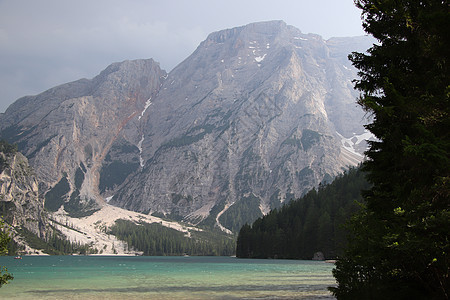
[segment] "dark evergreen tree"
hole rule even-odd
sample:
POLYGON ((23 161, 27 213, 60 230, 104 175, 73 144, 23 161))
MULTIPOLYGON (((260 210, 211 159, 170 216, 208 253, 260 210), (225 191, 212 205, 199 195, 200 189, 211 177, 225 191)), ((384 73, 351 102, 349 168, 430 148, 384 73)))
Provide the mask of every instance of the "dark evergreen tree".
POLYGON ((236 256, 244 258, 279 258, 302 259, 311 259, 315 252, 322 251, 326 258, 335 258, 345 242, 343 224, 359 207, 357 202, 362 202, 361 191, 370 188, 359 168, 353 168, 339 176, 330 185, 322 185, 317 191, 313 189, 300 199, 294 200, 279 208, 271 211, 267 215, 256 220, 251 226, 247 224, 241 228, 237 240, 236 256))
POLYGON ((205 231, 191 232, 189 238, 182 232, 164 226, 156 223, 149 224, 145 223, 136 224, 128 220, 117 220, 115 224, 110 229, 110 233, 122 240, 127 242, 128 246, 135 250, 142 251, 144 255, 169 255, 181 255, 185 254, 192 255, 229 256, 235 254, 235 241, 232 237, 220 232, 209 232, 205 231))
POLYGON ((374 36, 378 41, 367 53, 353 53, 349 58, 359 70, 360 79, 356 81, 356 88, 362 93, 358 103, 374 118, 367 128, 378 138, 378 142, 372 142, 367 153, 368 159, 364 166, 373 188, 364 195, 366 206, 350 223, 351 235, 345 254, 339 260, 334 271, 338 286, 331 291, 340 299, 449 299, 449 235, 450 223, 449 204, 450 164, 449 159, 450 107, 449 98, 450 92, 448 62, 449 56, 450 18, 448 1, 436 0, 421 1, 415 0, 359 0, 354 3, 362 10, 363 26, 366 32, 374 36))
MULTIPOLYGON (((4 255, 7 254, 7 246, 11 239, 10 235, 9 230, 3 220, 3 219, 0 218, 0 255, 4 255)), ((14 278, 9 272, 8 274, 7 268, 3 266, 4 267, 0 267, 0 287, 5 284, 6 284, 11 280, 14 278)))

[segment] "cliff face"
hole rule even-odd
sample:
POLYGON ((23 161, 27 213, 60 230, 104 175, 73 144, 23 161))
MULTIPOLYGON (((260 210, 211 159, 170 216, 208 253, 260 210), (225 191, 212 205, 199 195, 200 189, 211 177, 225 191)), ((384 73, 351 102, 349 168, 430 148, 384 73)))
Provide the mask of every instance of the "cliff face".
POLYGON ((120 156, 120 161, 127 166, 129 172, 133 171, 139 164, 137 143, 138 145, 141 130, 137 125, 137 117, 145 108, 145 103, 158 89, 165 72, 160 70, 159 65, 152 60, 139 60, 113 64, 91 80, 84 79, 56 87, 36 96, 21 98, 8 108, 1 120, 2 137, 13 143, 17 143, 20 149, 28 158, 37 171, 39 178, 44 184, 44 192, 56 186, 59 187, 48 195, 49 210, 57 210, 61 206, 70 202, 71 213, 76 214, 78 210, 93 210, 103 203, 98 189, 100 177, 99 173, 108 152, 113 155, 115 147, 132 148, 131 155, 120 156))
POLYGON ((320 36, 303 34, 297 29, 275 20, 212 33, 191 55, 167 75, 153 60, 139 60, 113 64, 92 80, 81 80, 54 88, 39 95, 19 99, 0 118, 1 136, 19 145, 35 169, 46 193, 46 208, 57 211, 61 206, 73 214, 98 208, 105 199, 115 205, 139 212, 164 214, 196 223, 215 224, 225 230, 233 230, 292 197, 298 197, 321 181, 328 180, 348 165, 354 165, 362 159, 363 113, 355 103, 356 96, 351 81, 357 73, 345 57, 353 50, 363 50, 369 47, 371 41, 365 37, 323 40, 320 36))
POLYGON ((354 165, 363 157, 356 152, 351 137, 363 133, 363 113, 355 103, 356 95, 350 81, 357 76, 346 56, 352 46, 351 39, 338 39, 325 41, 316 35, 306 35, 280 21, 254 24, 211 34, 194 53, 170 73, 144 116, 144 133, 142 137, 142 169, 133 175, 114 196, 112 203, 134 210, 160 212, 176 215, 192 221, 212 217, 219 226, 236 229, 246 218, 253 218, 293 197, 298 197, 321 181, 329 179, 348 165, 354 165), (343 136, 349 138, 345 148, 342 143, 343 136))
POLYGON ((0 202, 1 214, 4 220, 13 227, 24 228, 41 238, 44 239, 51 233, 48 222, 47 215, 44 210, 44 201, 39 195, 38 182, 26 158, 21 154, 17 152, 11 153, 0 152, 0 160, 1 164, 0 169, 0 202))

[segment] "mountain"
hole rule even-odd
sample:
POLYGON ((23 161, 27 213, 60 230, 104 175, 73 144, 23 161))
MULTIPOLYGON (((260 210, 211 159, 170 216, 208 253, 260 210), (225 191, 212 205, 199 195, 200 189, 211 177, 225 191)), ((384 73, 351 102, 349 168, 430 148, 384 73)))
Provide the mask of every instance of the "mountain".
MULTIPOLYGON (((107 169, 106 162, 112 156, 125 165, 124 169, 136 169, 139 164, 137 145, 141 134, 137 115, 145 109, 145 101, 157 92, 166 73, 160 69, 158 64, 152 60, 140 60, 112 64, 92 80, 83 79, 53 88, 39 95, 21 98, 11 105, 1 117, 0 125, 2 137, 10 142, 18 144, 19 150, 27 156, 44 186, 42 190, 46 193, 46 208, 55 212, 63 203, 71 214, 78 215, 83 212, 98 209, 103 202, 98 189, 101 169, 107 169), (123 155, 118 158, 114 157, 115 149, 123 147, 137 150, 127 155, 123 155)), ((123 176, 123 168, 118 176, 123 176)))
POLYGON ((27 159, 14 147, 0 140, 0 214, 7 224, 11 226, 13 231, 16 243, 23 247, 27 244, 25 240, 16 235, 18 230, 28 232, 44 240, 48 238, 52 233, 49 221, 46 213, 44 209, 44 201, 39 195, 38 182, 32 169, 29 165, 27 159))
MULTIPOLYGON (((85 218, 73 218, 60 211, 50 214, 44 207, 44 200, 40 194, 38 183, 33 168, 28 164, 28 160, 13 146, 4 141, 0 141, 0 214, 8 226, 14 242, 9 244, 9 255, 18 254, 86 254, 92 253, 108 255, 117 254, 140 254, 144 252, 135 245, 130 245, 125 241, 120 240, 123 230, 116 233, 112 230, 123 222, 130 222, 137 231, 143 227, 164 232, 165 243, 160 243, 161 246, 165 246, 176 238, 177 242, 184 245, 189 243, 190 247, 185 247, 185 252, 197 250, 196 255, 201 251, 223 251, 223 247, 215 245, 217 239, 231 249, 230 245, 234 245, 233 240, 218 234, 215 240, 209 237, 210 233, 191 227, 149 216, 127 211, 104 204, 102 209, 85 218), (198 240, 202 241, 203 248, 199 250, 194 247, 199 244, 198 240), (192 233, 196 238, 190 238, 192 233), (115 222, 122 219, 117 225, 115 222)), ((229 249, 227 254, 231 255, 229 249)))
POLYGON ((227 232, 236 230, 289 199, 300 196, 321 182, 328 181, 347 167, 361 161, 364 148, 364 112, 354 103, 357 97, 351 82, 356 76, 356 71, 345 57, 352 51, 368 49, 372 41, 367 37, 322 39, 319 35, 305 34, 281 21, 272 21, 251 24, 210 34, 190 56, 169 73, 164 72, 154 60, 136 60, 113 64, 91 80, 84 79, 56 87, 36 96, 23 97, 12 104, 0 118, 0 136, 17 144, 35 169, 42 186, 47 210, 57 211, 62 208, 74 218, 91 214, 107 203, 141 213, 164 216, 197 224, 216 226, 227 232))

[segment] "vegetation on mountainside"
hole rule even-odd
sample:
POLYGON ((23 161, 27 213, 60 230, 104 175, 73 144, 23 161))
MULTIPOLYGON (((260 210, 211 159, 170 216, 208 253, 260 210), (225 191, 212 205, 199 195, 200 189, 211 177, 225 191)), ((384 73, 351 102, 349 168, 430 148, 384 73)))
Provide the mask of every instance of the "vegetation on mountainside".
MULTIPOLYGON (((64 255, 77 254, 81 255, 90 254, 99 254, 98 250, 91 244, 83 244, 79 242, 72 242, 68 240, 56 230, 46 239, 41 238, 24 227, 15 228, 21 239, 25 241, 29 247, 43 252, 50 255, 64 255)), ((8 243, 9 255, 19 255, 25 253, 25 248, 12 240, 8 243)))
POLYGON ((0 140, 0 172, 2 172, 5 168, 7 165, 7 157, 8 157, 15 154, 17 151, 17 145, 12 145, 3 140, 0 140))
POLYGON ((70 216, 74 218, 80 218, 91 215, 98 210, 98 208, 94 200, 90 199, 83 200, 80 198, 80 194, 79 189, 81 188, 81 184, 84 178, 83 173, 79 167, 75 174, 75 182, 76 188, 70 196, 69 201, 66 200, 67 196, 70 191, 70 185, 68 180, 65 174, 56 185, 45 194, 45 201, 44 206, 47 211, 54 212, 58 211, 62 205, 64 205, 64 209, 68 214, 70 216))
POLYGON ((70 186, 68 181, 66 177, 65 176, 61 178, 61 179, 54 187, 45 194, 45 209, 51 212, 54 212, 58 210, 64 203, 66 194, 70 191, 70 186))
POLYGON ((355 86, 361 93, 359 104, 373 116, 373 122, 366 127, 380 140, 370 144, 364 168, 373 187, 363 195, 367 205, 350 222, 350 238, 344 254, 338 261, 334 273, 338 286, 330 289, 338 299, 448 299, 450 294, 449 266, 450 188, 450 100, 450 82, 448 64, 450 53, 450 18, 448 1, 436 0, 422 1, 360 0, 354 2, 362 10, 363 26, 366 32, 374 36, 379 42, 365 53, 353 53, 349 58, 359 70, 360 77, 355 86))
POLYGON ((237 233, 242 226, 249 220, 254 220, 262 216, 262 214, 259 206, 260 204, 260 199, 252 194, 247 197, 243 197, 238 200, 223 213, 219 218, 219 222, 226 228, 230 229, 233 233, 237 233))
POLYGON ((216 232, 212 233, 207 231, 190 231, 191 237, 187 237, 185 233, 154 223, 150 224, 146 223, 137 224, 127 220, 117 220, 115 224, 110 229, 110 233, 127 243, 129 248, 138 251, 142 251, 144 255, 196 255, 219 256, 229 256, 234 254, 235 250, 235 240, 231 237, 220 232, 216 232))
POLYGON ((258 219, 251 225, 244 225, 238 234, 236 256, 243 258, 278 258, 301 259, 311 259, 315 252, 323 252, 326 258, 336 258, 344 244, 346 232, 343 225, 348 218, 359 209, 358 202, 362 201, 361 190, 370 188, 360 168, 352 168, 348 171, 339 176, 330 184, 320 186, 317 191, 315 188, 299 199, 291 201, 280 208, 272 210, 269 214, 258 219))
POLYGON ((4 140, 0 140, 0 152, 4 153, 6 155, 11 155, 15 154, 18 150, 18 149, 17 145, 12 145, 7 142, 4 140))
MULTIPOLYGON (((5 255, 9 252, 7 246, 11 239, 9 230, 2 219, 0 217, 0 255, 5 255)), ((7 268, 3 266, 1 267, 0 268, 0 287, 7 283, 14 278, 9 272, 8 274, 7 268)))

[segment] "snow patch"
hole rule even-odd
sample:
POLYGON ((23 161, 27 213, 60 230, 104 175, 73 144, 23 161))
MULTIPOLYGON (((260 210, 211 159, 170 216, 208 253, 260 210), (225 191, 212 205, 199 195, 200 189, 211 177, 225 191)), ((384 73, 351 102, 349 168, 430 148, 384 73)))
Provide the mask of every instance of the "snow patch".
POLYGON ((151 101, 151 97, 146 101, 143 111, 142 110, 141 114, 138 118, 139 121, 141 119, 148 108, 152 103, 151 101))
POLYGON ((263 56, 259 56, 254 58, 256 62, 260 63, 261 62, 265 59, 266 55, 265 53, 263 56))
POLYGON ((363 154, 359 153, 356 149, 357 146, 362 142, 369 140, 374 139, 374 135, 370 132, 367 130, 365 130, 364 133, 360 134, 355 134, 351 137, 350 138, 346 138, 340 134, 338 133, 337 133, 341 139, 341 143, 343 148, 356 155, 363 157, 363 154))
POLYGON ((303 38, 299 37, 294 37, 294 39, 299 40, 307 41, 308 39, 303 38))
POLYGON ((232 234, 232 231, 226 228, 220 223, 219 219, 222 214, 227 210, 228 210, 228 208, 234 204, 234 202, 230 204, 226 204, 223 210, 217 214, 216 219, 216 225, 224 232, 228 234, 232 234))
POLYGON ((261 212, 263 215, 267 215, 270 211, 270 209, 269 205, 260 203, 259 208, 261 212))
POLYGON ((139 150, 139 154, 140 166, 143 167, 145 166, 144 159, 143 161, 142 154, 142 145, 144 140, 144 136, 142 133, 141 139, 138 143, 137 146, 139 150))
POLYGON ((105 200, 108 204, 114 196, 113 194, 112 196, 108 197, 105 198, 105 200))

